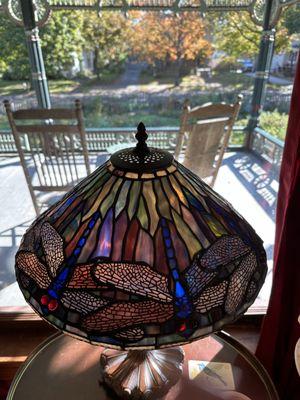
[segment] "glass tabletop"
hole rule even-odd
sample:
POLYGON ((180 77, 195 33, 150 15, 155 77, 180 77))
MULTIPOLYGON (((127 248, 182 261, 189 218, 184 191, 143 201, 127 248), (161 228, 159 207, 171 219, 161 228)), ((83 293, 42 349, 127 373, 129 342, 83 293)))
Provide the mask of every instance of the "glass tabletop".
MULTIPOLYGON (((219 399, 230 400, 279 400, 278 396, 271 381, 266 372, 254 355, 237 341, 225 333, 221 332, 184 346, 185 358, 182 377, 163 399, 166 400, 215 400, 219 399), (213 388, 215 384, 220 390, 215 391, 213 388)), ((57 334, 44 341, 30 356, 18 372, 11 386, 7 400, 38 400, 60 400, 64 399, 83 400, 107 400, 116 398, 101 382, 100 366, 99 361, 102 347, 91 345, 63 334, 57 334)))

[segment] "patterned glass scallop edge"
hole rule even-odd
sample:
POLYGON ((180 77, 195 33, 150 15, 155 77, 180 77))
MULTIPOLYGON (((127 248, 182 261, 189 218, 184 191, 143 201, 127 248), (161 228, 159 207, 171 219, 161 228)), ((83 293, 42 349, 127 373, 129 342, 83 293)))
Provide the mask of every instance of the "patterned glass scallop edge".
POLYGON ((161 348, 189 342, 221 329, 223 325, 233 321, 253 303, 264 281, 267 269, 265 252, 261 240, 247 222, 233 209, 231 205, 196 176, 174 160, 168 169, 146 174, 126 173, 116 170, 109 161, 95 171, 37 219, 28 230, 24 236, 16 256, 16 274, 18 282, 26 300, 40 316, 60 330, 91 343, 116 348, 161 348))

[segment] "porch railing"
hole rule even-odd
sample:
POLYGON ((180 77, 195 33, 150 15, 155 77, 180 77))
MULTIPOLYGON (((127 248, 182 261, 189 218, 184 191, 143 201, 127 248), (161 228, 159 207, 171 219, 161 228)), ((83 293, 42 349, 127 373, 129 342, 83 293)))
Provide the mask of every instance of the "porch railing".
MULTIPOLYGON (((123 127, 121 128, 86 128, 88 150, 91 152, 104 152, 110 145, 121 143, 135 142, 134 131, 132 128, 123 127)), ((282 156, 284 143, 267 132, 257 127, 252 135, 250 150, 254 151, 257 155, 261 156, 276 167, 280 167, 282 156)), ((150 146, 166 149, 172 153, 175 149, 176 139, 179 129, 178 125, 171 127, 151 127, 147 128, 149 135, 148 141, 150 146)), ((9 130, 2 130, 0 133, 0 154, 12 154, 17 152, 12 134, 9 130)), ((233 130, 233 135, 243 133, 243 127, 239 126, 235 126, 233 130)))
MULTIPOLYGON (((135 134, 134 129, 127 127, 117 128, 86 128, 86 134, 88 149, 91 152, 104 152, 110 146, 114 144, 125 143, 131 142, 136 143, 134 136, 135 134)), ((149 134, 148 144, 151 146, 165 149, 172 152, 175 148, 176 142, 176 138, 179 128, 180 127, 150 127, 146 129, 149 134)), ((16 153, 17 151, 12 134, 9 130, 2 130, 0 133, 0 153, 16 153)), ((23 143, 26 152, 26 142, 23 143)))
POLYGON ((269 162, 276 167, 279 168, 281 164, 284 145, 283 141, 273 136, 269 133, 260 128, 257 127, 252 134, 251 143, 250 147, 254 152, 269 162))

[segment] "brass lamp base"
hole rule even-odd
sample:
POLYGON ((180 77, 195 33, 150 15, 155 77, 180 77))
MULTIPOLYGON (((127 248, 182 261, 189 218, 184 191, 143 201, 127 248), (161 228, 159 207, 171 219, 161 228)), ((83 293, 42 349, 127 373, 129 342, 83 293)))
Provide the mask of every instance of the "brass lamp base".
POLYGON ((184 357, 184 351, 179 347, 156 350, 138 350, 122 351, 106 349, 102 352, 100 362, 103 372, 103 376, 104 382, 114 390, 116 394, 123 398, 135 400, 140 400, 145 399, 150 400, 159 398, 165 395, 168 391, 179 379, 182 373, 182 369, 184 357))

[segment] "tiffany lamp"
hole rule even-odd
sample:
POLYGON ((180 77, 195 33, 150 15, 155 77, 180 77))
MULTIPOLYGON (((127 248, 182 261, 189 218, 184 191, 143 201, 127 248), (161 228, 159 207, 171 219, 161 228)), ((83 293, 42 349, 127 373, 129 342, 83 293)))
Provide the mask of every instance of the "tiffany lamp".
POLYGON ((16 273, 18 282, 27 301, 40 316, 60 330, 77 338, 106 347, 101 356, 101 363, 105 380, 120 394, 126 393, 134 398, 161 396, 179 377, 184 355, 179 346, 198 339, 220 329, 246 311, 256 297, 266 275, 266 257, 261 240, 247 222, 234 210, 230 204, 165 151, 148 147, 146 143, 147 136, 144 125, 139 123, 136 147, 115 152, 109 160, 76 186, 57 203, 36 219, 24 236, 16 256, 16 273))

